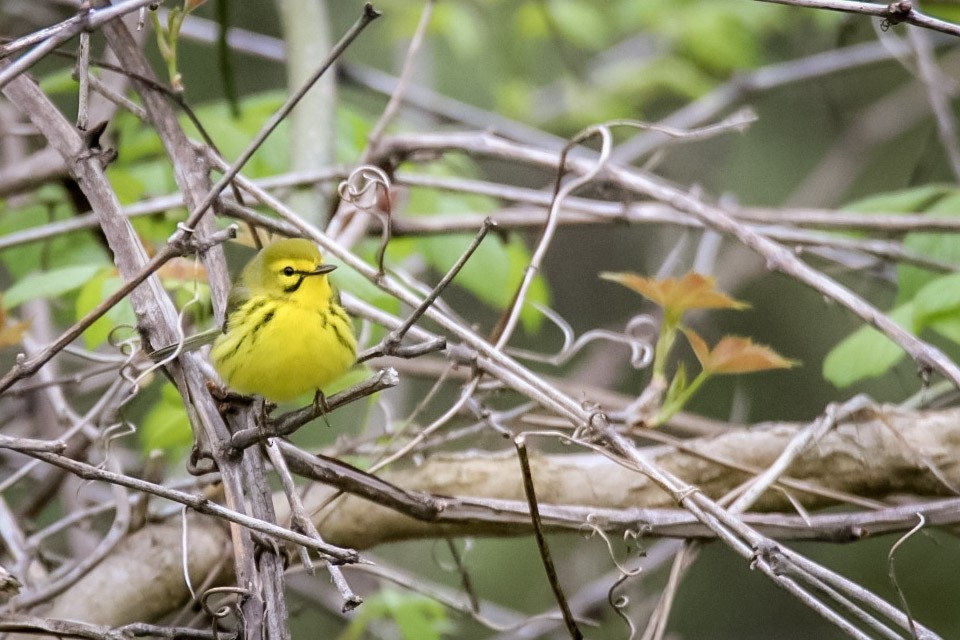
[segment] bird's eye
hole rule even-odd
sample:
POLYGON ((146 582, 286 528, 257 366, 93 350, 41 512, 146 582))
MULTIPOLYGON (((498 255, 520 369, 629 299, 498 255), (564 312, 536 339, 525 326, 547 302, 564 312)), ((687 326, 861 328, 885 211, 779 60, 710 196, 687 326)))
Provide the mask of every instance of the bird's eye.
POLYGON ((288 266, 283 269, 283 273, 284 275, 289 277, 294 275, 295 271, 292 266, 288 266))

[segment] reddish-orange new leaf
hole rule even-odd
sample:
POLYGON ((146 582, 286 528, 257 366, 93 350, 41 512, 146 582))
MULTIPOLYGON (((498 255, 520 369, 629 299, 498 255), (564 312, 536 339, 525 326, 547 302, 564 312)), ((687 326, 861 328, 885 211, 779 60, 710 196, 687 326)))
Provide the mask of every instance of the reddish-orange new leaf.
POLYGON ((755 372, 774 369, 791 368, 797 365, 798 361, 785 358, 769 347, 753 343, 750 338, 730 335, 723 337, 711 350, 701 336, 688 329, 684 331, 704 371, 714 374, 734 374, 755 372))
POLYGON ((680 278, 655 279, 628 272, 601 272, 600 277, 623 285, 635 291, 663 308, 668 316, 677 319, 687 310, 696 309, 743 309, 750 306, 746 303, 735 299, 715 289, 716 282, 714 278, 691 272, 680 278))

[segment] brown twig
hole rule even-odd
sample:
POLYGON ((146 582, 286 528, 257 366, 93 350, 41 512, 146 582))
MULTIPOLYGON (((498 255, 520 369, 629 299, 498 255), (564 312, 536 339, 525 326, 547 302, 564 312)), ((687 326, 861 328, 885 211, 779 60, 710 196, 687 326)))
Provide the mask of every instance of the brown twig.
POLYGON ((302 426, 322 415, 326 411, 331 411, 378 392, 395 386, 400 382, 397 373, 392 367, 381 370, 366 380, 327 398, 325 410, 313 404, 285 414, 260 426, 251 427, 234 433, 230 439, 229 455, 233 455, 254 444, 268 438, 290 435, 302 426))
POLYGON ((561 612, 570 637, 576 640, 582 639, 583 635, 571 610, 559 581, 549 548, 545 538, 536 494, 527 453, 525 437, 520 435, 514 438, 514 442, 521 468, 524 490, 529 507, 531 520, 542 563, 547 574, 548 580, 561 612))

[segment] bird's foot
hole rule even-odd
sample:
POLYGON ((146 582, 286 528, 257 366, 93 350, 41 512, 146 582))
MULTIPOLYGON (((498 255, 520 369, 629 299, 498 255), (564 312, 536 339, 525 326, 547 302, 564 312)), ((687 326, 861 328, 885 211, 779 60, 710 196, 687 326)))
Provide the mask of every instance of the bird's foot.
POLYGON ((330 412, 330 408, 327 403, 326 398, 322 391, 318 390, 317 391, 314 398, 313 406, 314 413, 318 413, 323 419, 327 427, 330 428, 331 426, 326 415, 330 412))

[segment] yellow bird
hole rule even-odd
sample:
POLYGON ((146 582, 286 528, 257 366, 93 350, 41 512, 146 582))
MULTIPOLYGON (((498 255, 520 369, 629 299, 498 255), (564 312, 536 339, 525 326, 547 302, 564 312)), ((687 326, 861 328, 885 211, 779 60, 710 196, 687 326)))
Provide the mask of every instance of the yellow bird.
POLYGON ((309 391, 322 392, 323 388, 346 372, 356 361, 356 340, 350 318, 340 304, 339 295, 327 277, 336 265, 324 264, 317 246, 305 239, 284 239, 265 247, 247 264, 230 291, 225 324, 213 343, 211 358, 216 370, 231 389, 244 394, 257 394, 276 402, 291 400, 309 391))

